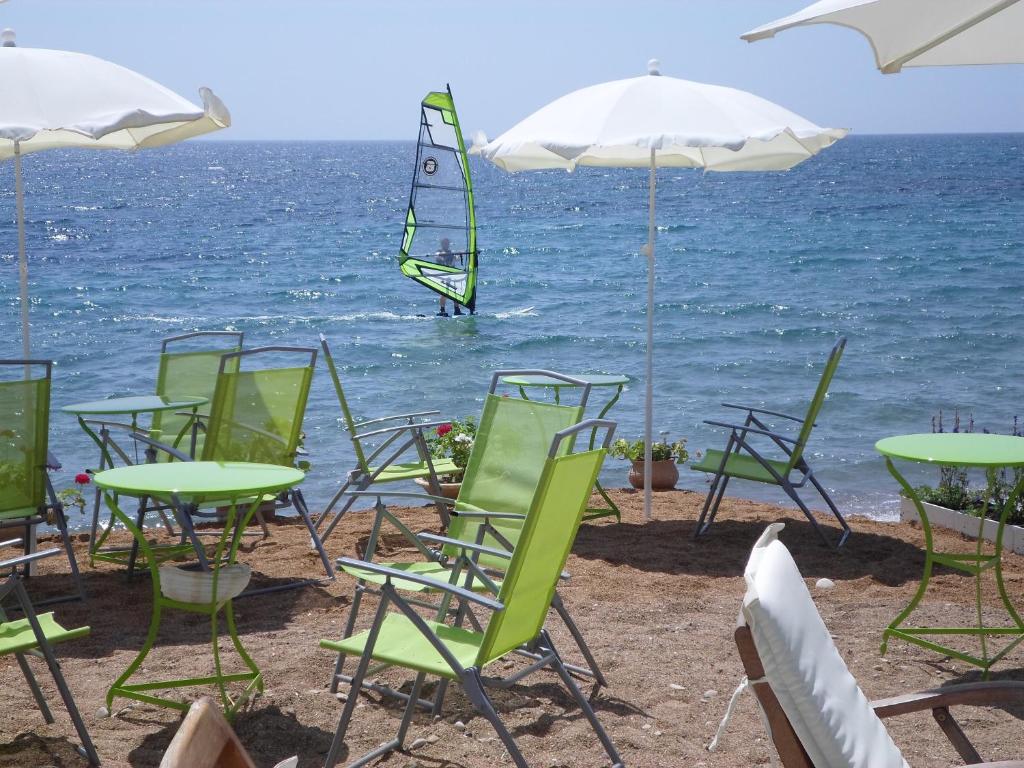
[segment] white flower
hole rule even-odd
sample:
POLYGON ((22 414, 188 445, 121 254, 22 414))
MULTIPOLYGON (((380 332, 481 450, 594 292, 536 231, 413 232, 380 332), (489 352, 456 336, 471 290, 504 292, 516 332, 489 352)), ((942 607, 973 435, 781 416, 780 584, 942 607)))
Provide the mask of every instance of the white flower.
POLYGON ((472 445, 474 440, 468 435, 463 433, 458 435, 454 438, 454 442, 461 443, 472 445))

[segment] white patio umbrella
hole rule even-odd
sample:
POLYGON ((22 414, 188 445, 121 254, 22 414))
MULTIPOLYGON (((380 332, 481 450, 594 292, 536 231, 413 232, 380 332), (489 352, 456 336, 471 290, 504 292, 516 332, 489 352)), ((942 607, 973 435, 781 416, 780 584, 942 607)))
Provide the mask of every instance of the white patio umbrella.
POLYGON ((750 42, 772 37, 779 31, 799 26, 830 23, 855 29, 867 37, 873 49, 878 69, 886 74, 899 72, 903 67, 939 66, 1024 63, 1024 0, 822 0, 794 14, 759 27, 740 37, 750 42))
POLYGON ((773 103, 741 90, 660 76, 657 60, 651 60, 647 76, 604 83, 572 92, 552 102, 476 151, 505 171, 560 168, 571 171, 578 165, 649 168, 648 244, 643 248, 648 262, 645 392, 645 518, 651 517, 651 452, 653 425, 653 319, 654 309, 656 168, 660 167, 697 168, 709 171, 757 171, 789 169, 846 136, 847 130, 822 128, 773 103))
POLYGON ((222 102, 207 88, 201 88, 202 108, 138 73, 90 55, 54 50, 14 47, 13 32, 4 29, 0 51, 0 160, 14 157, 23 351, 25 357, 30 358, 28 280, 25 240, 21 156, 32 151, 68 147, 129 150, 166 145, 229 126, 231 117, 222 102))

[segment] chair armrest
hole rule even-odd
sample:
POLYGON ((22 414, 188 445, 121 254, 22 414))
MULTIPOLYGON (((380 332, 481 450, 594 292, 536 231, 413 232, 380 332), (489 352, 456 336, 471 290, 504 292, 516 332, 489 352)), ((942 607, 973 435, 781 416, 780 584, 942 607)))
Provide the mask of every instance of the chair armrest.
POLYGON ((336 564, 339 569, 347 567, 387 576, 402 581, 412 582, 452 594, 464 600, 470 601, 495 611, 504 610, 504 604, 449 583, 428 577, 348 557, 337 559, 336 564))
POLYGON ((132 434, 133 439, 155 449, 166 453, 181 461, 189 462, 194 461, 193 457, 167 444, 160 442, 141 433, 137 432, 132 434))
POLYGON ((437 410, 428 410, 430 411, 415 412, 413 413, 399 414, 361 421, 353 424, 357 428, 377 423, 381 423, 392 420, 416 418, 437 415, 441 412, 437 410))
POLYGON ((352 439, 361 440, 366 438, 385 434, 396 433, 404 431, 421 431, 425 428, 436 428, 449 422, 417 422, 419 423, 397 425, 378 429, 363 433, 352 434, 352 439))
POLYGON ((511 552, 481 545, 458 539, 427 533, 420 533, 416 536, 422 541, 456 547, 466 550, 510 560, 512 556, 511 552))
POLYGON ((133 433, 142 432, 146 432, 148 429, 121 422, 99 419, 83 419, 82 421, 87 424, 118 428, 133 433))
POLYGON ((745 432, 763 435, 771 438, 777 440, 795 445, 800 444, 797 440, 765 430, 759 429, 749 426, 739 425, 722 422, 706 420, 704 423, 710 425, 729 429, 735 432, 745 432))
MULTIPOLYGON (((0 569, 6 570, 10 568, 12 569, 39 560, 59 554, 61 550, 54 548, 39 551, 6 560, 0 561, 0 569)), ((11 542, 4 542, 5 545, 11 542)))
POLYGON ((62 469, 62 465, 58 458, 51 452, 53 451, 47 450, 46 470, 58 470, 62 469))
POLYGON ((871 702, 874 712, 881 718, 943 707, 963 705, 982 706, 1024 702, 1024 682, 1008 681, 995 681, 991 682, 969 683, 921 691, 871 702))
POLYGON ((750 412, 780 417, 800 423, 804 422, 803 418, 798 417, 783 413, 754 407, 723 402, 720 406, 743 410, 750 412))
POLYGON ((353 491, 342 494, 347 497, 378 497, 401 498, 423 500, 433 503, 439 502, 453 507, 455 500, 450 498, 414 492, 408 492, 392 491, 384 492, 362 491, 353 491))

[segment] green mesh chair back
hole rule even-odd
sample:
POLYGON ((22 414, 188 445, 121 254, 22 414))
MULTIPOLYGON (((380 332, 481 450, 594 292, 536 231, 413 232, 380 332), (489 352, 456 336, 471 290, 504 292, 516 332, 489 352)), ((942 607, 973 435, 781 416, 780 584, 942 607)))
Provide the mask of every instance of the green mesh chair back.
POLYGON ((223 355, 207 424, 202 459, 216 461, 245 461, 293 466, 300 440, 304 415, 317 354, 316 348, 284 347, 264 347, 223 355), (251 368, 271 359, 279 359, 282 354, 301 357, 303 364, 298 366, 251 368))
MULTIPOLYGON (((198 332, 168 338, 162 341, 156 388, 156 395, 172 399, 195 397, 213 398, 222 357, 225 353, 241 351, 243 343, 243 332, 198 332)), ((190 438, 191 417, 173 412, 158 412, 153 414, 150 436, 154 439, 187 452, 191 444, 190 438)), ((204 436, 200 431, 197 439, 196 454, 201 455, 204 436)), ((169 454, 158 452, 158 459, 169 460, 169 454)), ((237 358, 230 363, 237 371, 237 358)))
POLYGON ((337 371, 333 357, 329 349, 326 338, 321 334, 321 343, 325 359, 346 425, 356 455, 359 468, 362 472, 367 473, 371 471, 360 441, 354 438, 357 433, 355 422, 347 401, 340 378, 337 371))
POLYGON ((52 362, 37 360, 0 360, 0 521, 35 515, 45 503, 49 416, 52 362))
POLYGON ((513 556, 507 567, 498 598, 506 607, 489 621, 476 663, 481 666, 536 638, 543 626, 561 573, 564 567, 606 452, 610 431, 604 447, 568 455, 563 447, 552 446, 546 460, 513 556))
POLYGON ((846 342, 846 338, 842 336, 832 349, 797 439, 797 443, 789 460, 786 475, 796 467, 800 460, 805 446, 809 438, 819 413, 827 395, 829 387, 844 351, 846 342))
MULTIPOLYGON (((449 528, 449 537, 504 549, 503 543, 490 535, 480 536, 481 523, 478 518, 459 518, 458 511, 480 511, 525 514, 529 510, 547 461, 547 453, 557 433, 579 422, 583 414, 583 406, 559 405, 491 394, 487 395, 477 431, 449 528)), ((522 522, 492 519, 489 524, 507 541, 514 544, 520 534, 522 522)), ((504 568, 508 561, 483 556, 479 559, 482 565, 504 568)), ((563 455, 572 449, 572 438, 560 442, 559 450, 563 455)))

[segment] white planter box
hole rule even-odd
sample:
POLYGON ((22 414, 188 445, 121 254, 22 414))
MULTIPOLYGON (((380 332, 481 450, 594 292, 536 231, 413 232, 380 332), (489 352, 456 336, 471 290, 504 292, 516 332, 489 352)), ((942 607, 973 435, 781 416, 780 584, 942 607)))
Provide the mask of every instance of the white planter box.
MULTIPOLYGON (((973 539, 977 538, 979 527, 979 518, 968 514, 928 503, 922 502, 930 523, 934 527, 940 527, 953 530, 973 539)), ((1024 555, 1024 527, 1007 524, 1004 529, 1003 538, 1003 549, 1024 555)), ((919 517, 913 502, 901 496, 900 503, 900 513, 901 521, 919 524, 919 517)), ((983 539, 994 543, 999 525, 996 521, 985 519, 983 526, 983 539)))

